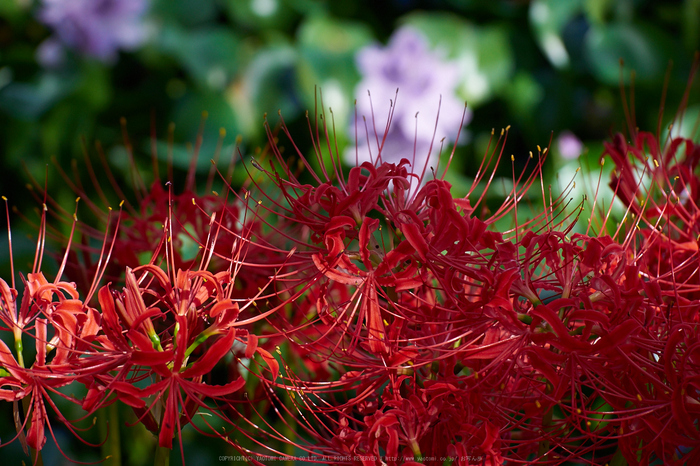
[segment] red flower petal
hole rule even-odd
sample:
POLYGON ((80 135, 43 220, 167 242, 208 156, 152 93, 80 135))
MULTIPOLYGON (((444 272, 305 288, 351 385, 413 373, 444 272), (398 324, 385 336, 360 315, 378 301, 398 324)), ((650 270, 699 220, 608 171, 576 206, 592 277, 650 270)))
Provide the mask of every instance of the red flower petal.
POLYGON ((273 381, 277 379, 279 371, 279 364, 275 358, 267 351, 261 348, 257 348, 256 350, 267 364, 272 372, 272 379, 273 381))

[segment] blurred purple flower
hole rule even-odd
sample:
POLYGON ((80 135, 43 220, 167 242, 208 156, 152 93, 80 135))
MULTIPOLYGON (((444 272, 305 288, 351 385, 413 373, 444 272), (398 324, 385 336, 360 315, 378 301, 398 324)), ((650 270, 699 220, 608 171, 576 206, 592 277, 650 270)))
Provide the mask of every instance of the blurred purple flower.
POLYGON ((64 63, 65 57, 65 50, 61 42, 54 37, 50 37, 42 42, 39 46, 36 52, 37 61, 43 66, 47 68, 55 68, 60 66, 64 63))
POLYGON ((48 44, 41 45, 37 57, 39 61, 47 66, 55 66, 57 62, 56 57, 60 57, 60 52, 57 47, 58 42, 65 47, 75 50, 84 55, 98 59, 104 62, 111 62, 115 60, 119 49, 133 49, 142 43, 146 36, 146 28, 142 18, 147 8, 147 0, 44 0, 43 5, 38 14, 38 18, 54 30, 55 36, 47 40, 48 44))
POLYGON ((582 153, 583 145, 581 141, 570 131, 563 131, 559 136, 557 140, 557 144, 560 155, 565 159, 575 159, 582 153))
MULTIPOLYGON (((397 163, 403 158, 410 160, 416 171, 421 171, 429 155, 430 143, 435 142, 430 158, 437 155, 440 142, 444 137, 448 143, 455 140, 464 113, 464 103, 454 94, 459 80, 457 64, 446 60, 438 53, 430 50, 423 35, 411 28, 405 27, 395 32, 387 46, 371 45, 359 51, 356 60, 362 79, 356 88, 358 121, 357 135, 358 143, 357 156, 360 163, 371 159, 376 161, 378 151, 377 138, 381 144, 390 110, 389 102, 393 100, 395 105, 390 129, 386 137, 381 156, 383 161, 397 163), (362 122, 362 116, 367 118, 367 130, 362 122), (368 90, 371 95, 371 102, 367 95, 368 90)), ((349 150, 347 156, 348 162, 355 163, 356 150, 349 150)), ((470 113, 465 116, 465 124, 471 117, 470 113)))

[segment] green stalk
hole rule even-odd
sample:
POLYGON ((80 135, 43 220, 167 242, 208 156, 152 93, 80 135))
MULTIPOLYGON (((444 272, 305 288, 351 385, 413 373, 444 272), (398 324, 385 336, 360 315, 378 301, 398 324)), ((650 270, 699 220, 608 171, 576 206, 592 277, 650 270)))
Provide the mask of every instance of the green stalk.
MULTIPOLYGON (((548 435, 552 424, 553 416, 553 408, 550 408, 545 414, 543 418, 543 429, 546 435, 548 435)), ((550 440, 543 440, 539 442, 538 455, 538 459, 544 461, 545 457, 548 453, 550 448, 550 440)))
MULTIPOLYGON (((295 442, 285 442, 285 453, 291 457, 293 457, 296 453, 296 449, 294 444, 297 440, 297 423, 295 418, 291 416, 287 423, 283 423, 283 430, 286 437, 295 442)), ((298 409, 294 400, 296 395, 294 391, 289 391, 284 400, 285 406, 290 412, 294 412, 294 410, 298 409)), ((287 348, 285 345, 284 350, 285 354, 281 356, 283 360, 288 356, 287 352, 287 348)), ((296 463, 292 461, 286 461, 284 465, 291 466, 296 463)), ((289 371, 289 367, 285 367, 285 371, 289 371)), ((299 396, 304 396, 302 392, 299 396)))
POLYGON ((16 328, 13 330, 15 342, 15 349, 17 354, 17 358, 18 364, 21 368, 25 367, 23 355, 23 351, 22 334, 20 328, 16 328))
POLYGON ((610 466, 627 466, 628 464, 622 453, 622 451, 620 447, 618 447, 610 463, 610 466))
POLYGON ((414 454, 414 461, 419 463, 423 463, 423 459, 419 444, 418 443, 415 439, 411 439, 409 443, 409 445, 411 449, 414 454))
POLYGON ((154 463, 154 466, 169 466, 169 458, 171 449, 166 447, 162 447, 158 444, 157 446, 154 463))
POLYGON ((103 408, 98 412, 98 416, 105 421, 99 423, 100 427, 100 433, 102 437, 108 437, 102 447, 102 454, 105 459, 104 466, 121 466, 122 463, 119 425, 120 427, 118 406, 115 402, 110 405, 103 408))

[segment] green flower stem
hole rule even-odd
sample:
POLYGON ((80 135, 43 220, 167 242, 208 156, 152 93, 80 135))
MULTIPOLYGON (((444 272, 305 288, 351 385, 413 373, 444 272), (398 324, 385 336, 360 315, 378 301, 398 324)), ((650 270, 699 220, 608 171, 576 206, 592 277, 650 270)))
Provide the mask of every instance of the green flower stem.
POLYGON ((618 447, 610 463, 610 466, 627 466, 628 464, 624 456, 620 447, 618 447))
POLYGON ((208 339, 211 334, 207 334, 206 332, 202 332, 202 333, 198 335, 193 343, 189 345, 189 346, 186 350, 185 354, 185 358, 189 357, 194 350, 201 344, 208 339))
POLYGON ((21 368, 25 367, 23 356, 23 352, 22 333, 18 327, 13 330, 14 334, 15 344, 15 348, 17 355, 17 360, 18 364, 21 368))
POLYGON ((102 446, 102 454, 105 459, 104 466, 121 466, 122 462, 121 453, 120 433, 119 428, 120 424, 119 417, 119 406, 116 402, 110 405, 103 408, 98 412, 98 416, 105 422, 99 422, 100 428, 100 433, 103 438, 107 437, 105 442, 102 446))
POLYGON ((157 443, 156 453, 155 455, 154 466, 169 466, 169 458, 171 449, 166 447, 162 447, 157 443))
MULTIPOLYGON (((548 436, 552 424, 553 416, 553 408, 550 408, 545 414, 543 420, 543 434, 548 436)), ((541 461, 546 462, 546 458, 545 458, 549 451, 550 447, 550 440, 543 440, 539 442, 538 457, 541 461)))
POLYGON ((414 461, 417 462, 422 463, 423 459, 419 444, 418 443, 415 439, 411 439, 409 442, 409 446, 414 454, 414 461))

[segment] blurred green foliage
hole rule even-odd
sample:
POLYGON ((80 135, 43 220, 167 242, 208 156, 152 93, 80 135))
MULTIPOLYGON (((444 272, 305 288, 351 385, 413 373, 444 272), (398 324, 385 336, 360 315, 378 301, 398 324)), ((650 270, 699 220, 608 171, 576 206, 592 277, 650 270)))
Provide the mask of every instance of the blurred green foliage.
MULTIPOLYGON (((59 68, 44 69, 35 60, 37 48, 52 32, 35 18, 41 3, 24 0, 7 0, 0 9, 0 115, 3 158, 3 183, 9 195, 19 185, 23 162, 35 176, 41 176, 48 156, 56 156, 62 165, 81 155, 81 136, 90 143, 99 138, 108 148, 120 142, 119 117, 126 117, 131 137, 148 148, 152 112, 161 139, 169 122, 176 122, 175 145, 194 141, 203 111, 209 112, 202 153, 213 151, 220 127, 225 128, 231 140, 241 134, 246 151, 264 145, 262 114, 280 111, 291 125, 315 104, 315 85, 321 88, 340 128, 347 124, 359 78, 354 59, 357 50, 373 42, 384 42, 399 25, 412 25, 424 33, 433 46, 459 62, 463 77, 458 93, 476 113, 469 127, 473 142, 492 127, 513 126, 513 153, 547 143, 550 135, 568 128, 585 140, 602 139, 622 122, 618 95, 619 59, 625 59, 624 80, 629 83, 630 70, 636 70, 638 123, 648 125, 655 120, 668 61, 674 60, 668 97, 672 105, 683 90, 693 52, 698 46, 698 0, 663 2, 632 0, 439 1, 339 2, 316 0, 214 0, 152 1, 146 19, 149 39, 137 50, 122 54, 116 63, 105 64, 72 53, 59 68)), ((467 157, 478 158, 481 149, 473 145, 460 150, 467 157)))

